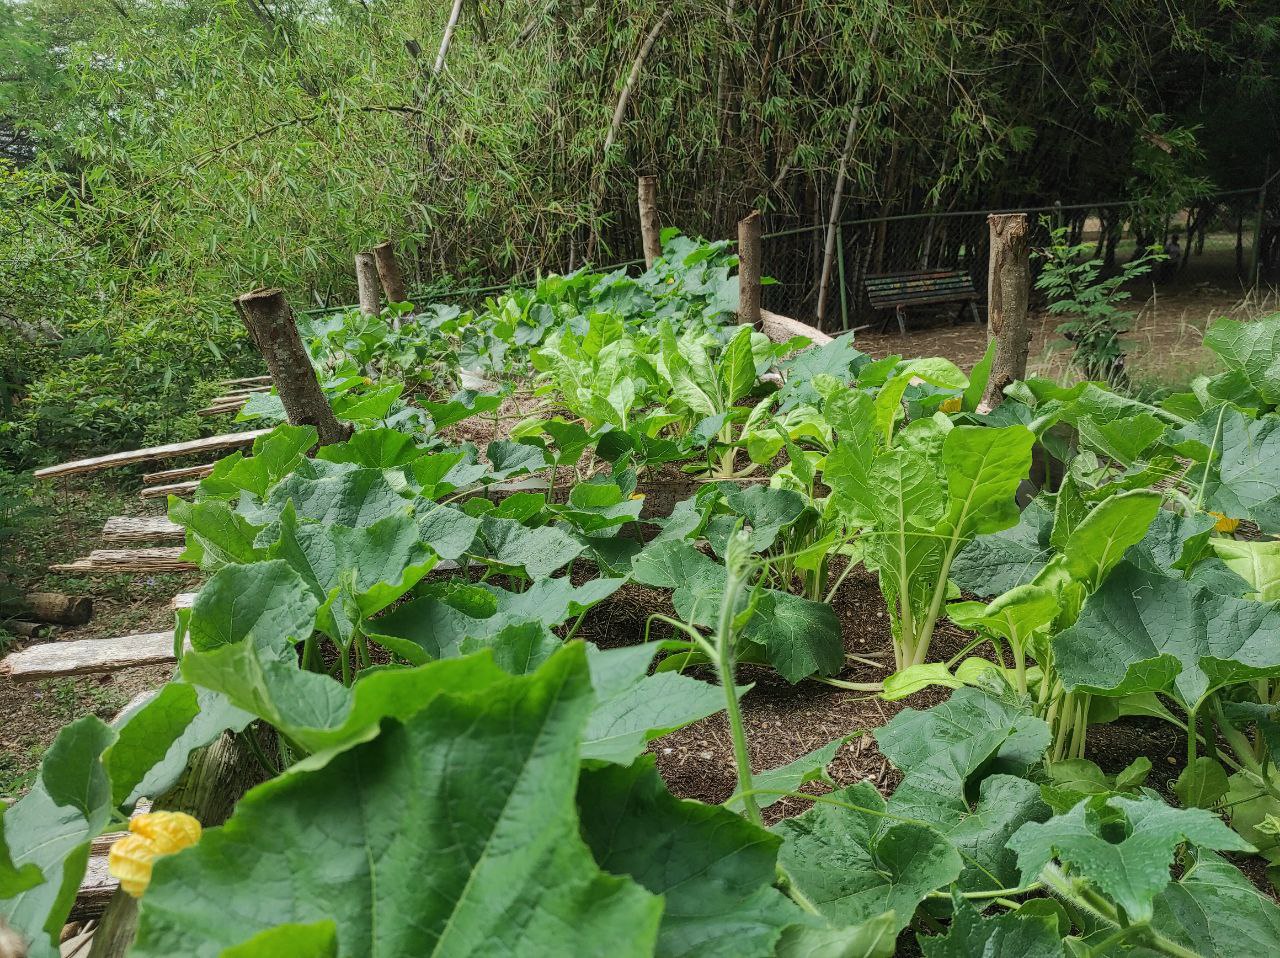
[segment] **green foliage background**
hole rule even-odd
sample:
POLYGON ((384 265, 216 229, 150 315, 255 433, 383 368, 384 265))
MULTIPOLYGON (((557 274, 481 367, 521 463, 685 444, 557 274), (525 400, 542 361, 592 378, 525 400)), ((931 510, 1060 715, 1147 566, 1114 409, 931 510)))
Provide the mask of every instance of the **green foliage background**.
POLYGON ((1054 199, 1145 198, 1174 203, 1208 175, 1219 188, 1257 184, 1276 125, 1274 66, 1280 3, 1120 0, 1089 4, 963 0, 932 2, 761 0, 465 2, 441 72, 433 69, 450 5, 412 0, 195 0, 129 3, 107 0, 0 0, 0 96, 0 145, 17 164, 3 167, 0 203, 0 368, 7 421, 0 442, 24 461, 83 443, 98 447, 194 431, 188 396, 198 383, 248 367, 248 355, 228 304, 233 294, 258 285, 282 285, 296 306, 352 298, 352 253, 393 235, 419 283, 457 278, 492 280, 636 256, 635 175, 658 172, 664 221, 707 236, 727 236, 743 210, 759 204, 777 225, 813 225, 828 207, 849 122, 857 114, 845 211, 852 216, 1054 199), (645 36, 668 11, 607 154, 603 150, 620 95, 645 36))

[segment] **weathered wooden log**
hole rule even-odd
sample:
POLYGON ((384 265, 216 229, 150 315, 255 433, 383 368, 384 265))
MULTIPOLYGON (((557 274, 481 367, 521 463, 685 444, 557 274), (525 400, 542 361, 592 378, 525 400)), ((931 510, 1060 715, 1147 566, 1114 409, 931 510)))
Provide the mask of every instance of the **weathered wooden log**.
POLYGON ((1003 401, 1005 387, 1025 377, 1031 337, 1029 322, 1030 275, 1027 215, 1022 213, 990 214, 988 220, 990 235, 990 261, 988 283, 988 339, 996 341, 996 349, 988 382, 979 410, 990 411, 1003 401))
POLYGON ((638 177, 638 207, 642 242, 646 269, 651 268, 662 252, 657 206, 657 177, 652 175, 638 177))
POLYGON ((357 252, 354 258, 358 292, 359 310, 366 315, 378 315, 381 309, 378 274, 376 261, 372 252, 357 252))
POLYGON ((0 678, 7 678, 15 682, 27 682, 83 674, 103 674, 138 667, 174 663, 174 632, 168 631, 109 638, 43 642, 9 654, 0 660, 0 678))
POLYGON ((24 638, 42 638, 52 631, 51 627, 43 623, 25 621, 14 619, 0 623, 0 627, 14 635, 24 638))
POLYGON ((184 528, 164 516, 139 517, 115 516, 108 519, 103 528, 102 539, 107 542, 180 541, 184 538, 184 528))
POLYGON ((179 480, 193 478, 201 478, 210 474, 215 464, 211 463, 178 468, 144 474, 143 479, 144 484, 150 485, 167 483, 179 480))
POLYGON ((133 549, 106 549, 94 550, 87 556, 71 563, 50 565, 50 570, 57 572, 94 572, 109 573, 132 572, 170 572, 195 570, 196 566, 179 558, 184 549, 180 547, 144 547, 133 549))
POLYGON ((259 289, 237 298, 238 308, 252 339, 266 359, 289 422, 294 425, 311 425, 316 427, 320 444, 328 444, 345 440, 351 431, 337 420, 327 399, 320 388, 316 375, 298 332, 294 317, 280 289, 259 289))
POLYGON ((166 498, 170 495, 185 497, 193 494, 199 484, 200 479, 162 485, 145 486, 139 493, 142 499, 166 498))
POLYGON ((374 247, 372 251, 379 280, 388 303, 401 303, 408 301, 408 293, 403 274, 396 256, 394 244, 389 240, 374 247))
POLYGON ((738 322, 761 328, 761 245, 762 229, 760 213, 757 209, 738 223, 739 293, 738 322))
POLYGON ((765 310, 760 310, 760 330, 773 341, 779 343, 785 342, 796 336, 803 336, 811 340, 813 345, 821 346, 833 341, 833 337, 814 327, 791 318, 765 310))
POLYGON ((218 381, 220 386, 235 386, 245 384, 270 384, 272 379, 271 375, 262 375, 264 376, 247 377, 235 379, 227 379, 218 381))
MULTIPOLYGON (((245 792, 263 779, 262 771, 240 739, 225 732, 219 739, 209 746, 193 753, 183 777, 169 792, 155 801, 155 808, 190 813, 207 828, 223 824, 245 792)), ((136 900, 117 887, 105 910, 89 950, 88 958, 123 958, 132 944, 137 930, 138 909, 136 900)))
POLYGON ((204 438, 109 454, 46 467, 35 471, 33 477, 43 479, 97 471, 141 463, 246 446, 251 444, 257 437, 268 434, 269 428, 235 433, 222 434, 204 438))
POLYGON ((92 616, 93 604, 92 598, 87 596, 72 596, 60 593, 40 592, 26 594, 19 609, 22 618, 39 622, 66 625, 82 625, 88 622, 92 616))

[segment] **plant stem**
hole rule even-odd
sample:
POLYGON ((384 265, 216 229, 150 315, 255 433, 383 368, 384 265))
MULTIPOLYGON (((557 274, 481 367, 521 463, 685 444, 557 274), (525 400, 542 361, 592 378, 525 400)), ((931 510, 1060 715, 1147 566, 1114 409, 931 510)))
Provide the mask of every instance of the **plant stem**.
POLYGON ((747 819, 754 824, 763 827, 763 819, 753 792, 754 785, 752 775, 749 748, 735 685, 734 638, 733 630, 734 612, 744 584, 740 570, 731 568, 723 595, 716 638, 716 655, 718 675, 726 697, 726 711, 732 735, 739 787, 747 819))

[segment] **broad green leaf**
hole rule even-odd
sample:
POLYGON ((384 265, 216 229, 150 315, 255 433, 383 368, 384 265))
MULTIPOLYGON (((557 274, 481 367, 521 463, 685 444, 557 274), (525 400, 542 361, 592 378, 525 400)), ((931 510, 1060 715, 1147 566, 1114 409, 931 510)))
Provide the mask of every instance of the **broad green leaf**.
POLYGON ((961 409, 966 412, 972 412, 976 411, 988 384, 996 350, 996 342, 993 338, 989 343, 984 355, 975 365, 969 376, 969 384, 964 390, 961 409))
POLYGON ((540 446, 501 440, 488 443, 486 450, 486 456, 491 466, 493 479, 497 481, 517 475, 533 472, 549 465, 545 452, 540 446))
POLYGON ((945 934, 934 936, 916 935, 924 958, 1062 958, 1066 954, 1063 941, 1055 920, 1047 914, 1026 913, 1021 909, 1000 913, 985 919, 967 902, 958 895, 953 899, 954 915, 945 934))
POLYGON ((727 405, 732 405, 750 392, 756 381, 756 372, 752 349, 752 327, 744 326, 738 332, 725 349, 720 359, 719 370, 722 400, 727 405))
POLYGON ((1139 922, 1152 919, 1155 899, 1171 882, 1170 867, 1176 849, 1186 841, 1202 849, 1248 851, 1253 847, 1229 829, 1216 815, 1200 809, 1175 809, 1152 797, 1097 796, 1081 802, 1069 812, 1042 823, 1027 823, 1009 841, 1024 875, 1029 879, 1053 861, 1061 862, 1091 882, 1100 892, 1124 909, 1129 920, 1139 922))
MULTIPOLYGON (((1211 445, 1216 453, 1212 462, 1192 470, 1188 478, 1195 486, 1204 485, 1203 507, 1237 519, 1250 518, 1268 533, 1280 532, 1280 418, 1272 415, 1252 421, 1233 408, 1223 406, 1221 410, 1210 410, 1190 428, 1198 430, 1198 440, 1190 444, 1206 454, 1211 445)), ((1191 430, 1185 427, 1179 435, 1189 435, 1191 430)))
POLYGON ((366 468, 387 469, 405 466, 429 454, 427 449, 416 445, 412 437, 396 429, 383 428, 357 430, 347 441, 321 446, 317 449, 316 458, 334 462, 349 463, 366 468))
POLYGON ((443 559, 454 561, 470 549, 480 526, 480 520, 467 514, 452 506, 438 504, 421 500, 416 503, 415 519, 417 523, 419 537, 443 559))
POLYGON ((1017 524, 1000 532, 976 537, 963 548, 952 563, 950 576, 961 588, 982 596, 998 595, 1032 581, 1052 554, 1049 539, 1053 516, 1038 500, 1033 500, 1022 512, 1017 524))
POLYGON ((1020 776, 1043 755, 1051 740, 1046 723, 976 689, 960 688, 946 702, 927 710, 905 709, 874 733, 881 751, 905 776, 890 802, 893 812, 944 827, 958 824, 971 811, 964 797, 967 782, 980 768, 986 774, 1001 772, 1020 776))
POLYGON ((1280 946, 1280 909, 1272 899, 1259 890, 1239 869, 1216 854, 1202 850, 1193 866, 1156 898, 1153 925, 1164 935, 1179 944, 1209 958, 1232 958, 1236 956, 1273 954, 1280 946))
MULTIPOLYGON (((840 748, 855 736, 847 736, 812 751, 785 765, 752 775, 754 787, 761 790, 796 791, 806 782, 823 781, 833 784, 825 769, 834 759, 840 748)), ((761 808, 767 808, 782 800, 786 796, 761 793, 756 796, 756 805, 761 808)), ((723 805, 740 814, 745 807, 741 798, 732 797, 723 805)))
MULTIPOLYGON (((1042 798, 1041 788, 1023 778, 1010 775, 992 774, 982 780, 975 805, 970 813, 952 824, 942 823, 938 827, 962 855, 966 867, 958 880, 959 889, 967 892, 992 890, 1018 886, 1033 879, 1020 873, 1015 856, 1008 846, 1009 839, 1026 823, 1047 820, 1053 812, 1042 798)), ((890 810, 896 807, 891 799, 890 810)))
POLYGON ((796 818, 783 820, 772 829, 784 839, 779 861, 791 883, 830 921, 851 924, 871 919, 891 910, 895 916, 894 931, 904 928, 928 893, 959 878, 964 863, 952 844, 932 828, 898 821, 885 827, 885 800, 870 782, 865 781, 832 793, 829 797, 840 806, 820 802, 796 818))
POLYGON ((410 504, 391 487, 382 469, 357 468, 334 475, 314 478, 297 471, 277 484, 272 490, 263 508, 247 515, 249 521, 261 523, 275 519, 282 513, 287 502, 292 501, 298 519, 343 525, 354 528, 369 525, 390 514, 407 511, 410 504))
POLYGON ((1215 352, 1228 368, 1239 372, 1267 403, 1274 405, 1280 404, 1280 316, 1271 316, 1263 319, 1244 322, 1222 318, 1213 323, 1204 333, 1204 345, 1215 352))
POLYGON ((112 805, 111 782, 101 762, 101 753, 114 741, 115 732, 92 715, 64 726, 43 759, 39 778, 24 798, 6 810, 0 821, 4 829, 3 843, 12 869, 8 883, 15 894, 0 900, 0 917, 29 943, 29 958, 54 958, 59 955, 58 940, 68 916, 88 860, 90 843, 108 824, 112 805), (34 868, 44 880, 34 885, 34 868))
POLYGON ((1060 547, 1065 559, 1065 570, 1075 579, 1085 584, 1087 591, 1095 591, 1110 571, 1121 559, 1128 548, 1142 540, 1160 508, 1163 496, 1153 491, 1129 491, 1112 496, 1093 508, 1088 515, 1073 528, 1060 547))
POLYGON ((807 507, 804 497, 797 492, 756 484, 744 487, 736 483, 725 482, 716 485, 725 502, 734 513, 743 517, 749 529, 747 547, 754 552, 762 552, 772 546, 779 533, 793 524, 803 514, 807 507))
POLYGON ((522 675, 532 673, 553 655, 564 643, 545 626, 537 622, 526 622, 507 626, 494 633, 482 637, 470 635, 459 643, 458 650, 464 656, 487 649, 491 651, 495 662, 505 671, 515 675, 522 675))
POLYGON ((763 645, 769 662, 785 679, 793 684, 812 674, 835 675, 844 665, 843 633, 838 618, 830 605, 776 590, 766 590, 761 593, 756 611, 742 633, 743 639, 763 645))
POLYGON ((1179 801, 1185 807, 1212 809, 1227 793, 1230 787, 1226 771, 1218 761, 1207 756, 1200 756, 1190 765, 1183 769, 1173 787, 1179 801))
POLYGON ((995 533, 1015 525, 1020 517, 1014 497, 1017 487, 1029 472, 1034 435, 1025 427, 1016 425, 1000 428, 962 426, 952 429, 943 443, 943 465, 948 486, 949 499, 946 520, 954 535, 962 539, 975 535, 995 533))
POLYGON ((969 379, 952 361, 939 357, 929 357, 910 360, 902 366, 901 372, 909 374, 935 386, 953 390, 965 390, 969 384, 969 379))
POLYGON ((1225 538, 1214 538, 1208 541, 1214 553, 1232 570, 1252 586, 1255 591, 1246 597, 1263 602, 1272 602, 1280 600, 1280 540, 1258 541, 1242 541, 1225 538))
POLYGON ((798 405, 818 404, 819 396, 814 387, 814 379, 820 375, 828 375, 845 384, 849 383, 860 368, 869 362, 869 357, 853 348, 854 333, 847 333, 824 345, 803 350, 779 366, 785 381, 779 393, 779 412, 785 412, 798 405))
MULTIPOLYGON (((337 926, 341 955, 472 954, 497 951, 533 956, 584 954, 651 955, 655 944, 662 902, 627 879, 602 873, 580 835, 574 800, 578 764, 577 743, 593 703, 583 647, 569 645, 530 677, 501 676, 479 690, 462 684, 441 692, 405 723, 386 722, 377 737, 329 759, 322 767, 292 770, 247 794, 225 826, 207 831, 198 845, 158 862, 141 911, 136 956, 218 956, 223 949, 282 923, 311 925, 331 918, 337 926)), ((420 671, 448 672, 455 663, 435 663, 420 671)))
POLYGON ((245 640, 261 642, 268 646, 282 647, 291 641, 303 641, 312 634, 319 603, 302 578, 283 560, 274 560, 226 567, 214 574, 198 593, 192 608, 188 633, 194 650, 207 650, 245 640))
POLYGON ((1192 582, 1143 571, 1123 563, 1086 603, 1077 623, 1053 639, 1054 658, 1065 687, 1109 695, 1159 691, 1175 692, 1188 707, 1196 708, 1208 692, 1223 685, 1280 675, 1280 607, 1216 594, 1192 582))
POLYGON ((247 941, 223 950, 218 958, 338 958, 338 940, 336 924, 331 920, 322 920, 311 924, 292 923, 276 926, 260 932, 247 941))
MULTIPOLYGON (((675 672, 648 673, 649 666, 661 646, 658 642, 603 651, 588 645, 588 660, 596 701, 585 729, 581 753, 583 758, 625 764, 633 762, 644 750, 648 741, 720 711, 726 706, 725 692, 721 688, 675 672)), ((751 686, 738 688, 738 694, 744 694, 751 686)))
POLYGON ((775 953, 776 958, 892 958, 896 951, 898 921, 894 912, 887 912, 854 925, 844 925, 821 928, 805 925, 794 925, 783 931, 775 953))
POLYGON ((168 515, 176 523, 184 527, 186 538, 186 547, 180 558, 197 564, 206 571, 214 571, 228 564, 249 563, 262 558, 265 550, 255 547, 255 539, 261 529, 233 510, 224 500, 212 499, 196 502, 188 502, 176 496, 169 496, 168 515))
POLYGON ((656 770, 651 756, 628 767, 614 766, 584 771, 577 793, 583 836, 600 868, 613 875, 626 875, 665 902, 655 955, 673 958, 769 958, 783 929, 808 917, 790 900, 773 887, 780 839, 726 809, 671 797, 656 770))
POLYGON ((1162 509, 1156 515, 1143 539, 1131 547, 1125 555, 1126 560, 1146 570, 1178 575, 1195 565, 1216 521, 1214 517, 1203 514, 1188 516, 1162 509))
POLYGON ((547 577, 573 560, 585 549, 584 545, 568 533, 555 526, 530 528, 514 520, 486 516, 481 519, 477 540, 485 549, 476 556, 495 564, 520 570, 531 579, 539 579, 547 577))
POLYGON ((965 683, 952 674, 944 663, 921 663, 893 673, 884 679, 882 697, 885 701, 898 701, 926 688, 934 686, 944 688, 956 689, 962 687, 965 683))

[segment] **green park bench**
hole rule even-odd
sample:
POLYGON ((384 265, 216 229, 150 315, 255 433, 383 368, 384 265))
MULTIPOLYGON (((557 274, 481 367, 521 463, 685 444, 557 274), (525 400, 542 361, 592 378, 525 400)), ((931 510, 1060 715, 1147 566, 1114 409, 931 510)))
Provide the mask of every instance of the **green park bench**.
MULTIPOLYGON (((919 271, 869 275, 865 280, 865 288, 871 305, 876 311, 893 309, 902 335, 906 334, 905 312, 907 307, 956 301, 961 304, 956 320, 968 309, 975 324, 979 321, 976 305, 977 295, 971 277, 965 270, 923 270, 919 271)), ((886 316, 880 327, 881 332, 887 327, 890 317, 886 316)))

